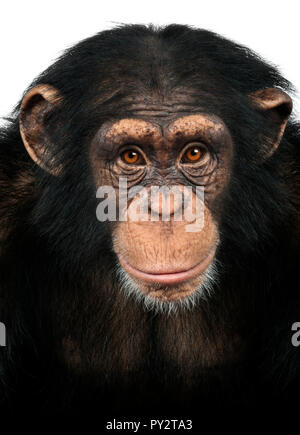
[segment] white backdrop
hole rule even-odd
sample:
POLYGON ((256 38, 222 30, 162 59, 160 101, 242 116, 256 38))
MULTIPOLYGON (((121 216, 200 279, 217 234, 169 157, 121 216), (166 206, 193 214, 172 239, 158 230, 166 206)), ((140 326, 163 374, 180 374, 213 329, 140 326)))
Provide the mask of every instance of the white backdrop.
MULTIPOLYGON (((9 0, 0 6, 1 20, 0 32, 1 48, 0 93, 0 116, 6 116, 35 76, 48 66, 63 50, 82 39, 102 30, 113 27, 117 23, 145 23, 164 24, 177 23, 188 24, 212 30, 251 48, 280 68, 281 72, 300 90, 300 39, 299 12, 296 1, 241 0, 237 1, 229 0, 186 0, 182 1, 170 0, 109 0, 101 1, 83 0, 79 1, 57 0, 47 1, 27 0, 23 1, 9 0)), ((296 99, 297 112, 300 113, 300 99, 296 99)))

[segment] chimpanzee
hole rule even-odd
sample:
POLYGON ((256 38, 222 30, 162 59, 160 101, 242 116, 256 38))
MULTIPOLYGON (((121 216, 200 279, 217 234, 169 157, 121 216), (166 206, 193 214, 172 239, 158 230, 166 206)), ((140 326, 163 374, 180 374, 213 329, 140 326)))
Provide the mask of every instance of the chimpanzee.
POLYGON ((0 165, 1 213, 0 241, 0 320, 6 327, 6 346, 1 348, 1 408, 17 416, 21 411, 51 414, 94 410, 110 412, 161 412, 240 404, 245 407, 266 401, 287 401, 297 393, 300 376, 300 356, 298 348, 292 344, 293 324, 300 320, 299 273, 299 125, 291 114, 293 87, 277 70, 248 49, 209 31, 174 24, 166 26, 125 25, 101 32, 69 49, 32 83, 1 130, 0 165), (193 216, 176 219, 185 206, 178 196, 164 194, 158 189, 175 187, 182 193, 186 192, 193 216), (163 201, 169 200, 169 219, 164 219, 163 201), (141 192, 152 193, 159 192, 143 202, 141 192))

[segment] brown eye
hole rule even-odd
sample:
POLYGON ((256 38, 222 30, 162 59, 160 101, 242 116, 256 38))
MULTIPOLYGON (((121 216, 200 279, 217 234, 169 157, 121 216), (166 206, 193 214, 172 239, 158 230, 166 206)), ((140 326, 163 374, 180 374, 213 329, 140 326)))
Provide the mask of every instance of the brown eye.
POLYGON ((199 161, 202 157, 204 153, 204 149, 201 147, 197 145, 192 145, 184 152, 182 160, 185 163, 193 163, 199 161))
POLYGON ((139 152, 133 149, 131 150, 127 150, 122 153, 121 156, 124 162, 128 164, 134 164, 139 163, 143 161, 143 158, 139 152))

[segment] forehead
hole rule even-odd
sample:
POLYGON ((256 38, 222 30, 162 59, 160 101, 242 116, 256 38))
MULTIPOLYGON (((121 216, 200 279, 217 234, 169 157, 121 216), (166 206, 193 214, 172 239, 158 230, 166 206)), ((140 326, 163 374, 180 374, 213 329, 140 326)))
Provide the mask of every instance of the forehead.
POLYGON ((150 90, 136 81, 134 89, 132 83, 125 82, 121 88, 117 86, 114 90, 107 89, 101 85, 95 96, 95 100, 92 107, 96 114, 99 112, 100 116, 106 113, 109 115, 114 114, 114 119, 135 118, 157 123, 164 126, 177 118, 183 117, 195 114, 213 114, 223 118, 224 110, 224 99, 215 88, 209 89, 203 85, 201 88, 184 86, 179 86, 161 90, 150 90))

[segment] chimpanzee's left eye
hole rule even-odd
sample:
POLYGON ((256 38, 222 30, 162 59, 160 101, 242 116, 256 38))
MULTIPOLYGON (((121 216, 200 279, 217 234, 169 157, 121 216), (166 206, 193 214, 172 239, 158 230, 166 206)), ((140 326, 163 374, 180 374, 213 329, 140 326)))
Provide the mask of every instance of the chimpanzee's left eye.
POLYGON ((181 161, 183 163, 195 163, 201 160, 206 152, 207 151, 204 146, 200 145, 197 143, 193 144, 190 144, 190 145, 185 151, 182 156, 181 161))

